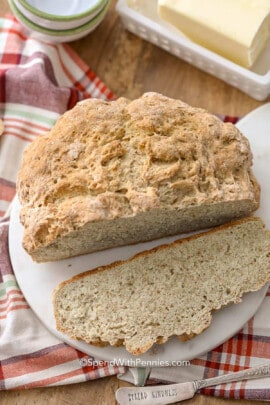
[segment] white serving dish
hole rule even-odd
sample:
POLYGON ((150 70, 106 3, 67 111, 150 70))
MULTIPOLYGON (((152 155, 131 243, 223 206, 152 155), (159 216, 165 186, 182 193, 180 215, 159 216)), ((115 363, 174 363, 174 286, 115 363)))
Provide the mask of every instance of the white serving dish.
POLYGON ((35 15, 40 16, 52 21, 64 21, 78 19, 82 18, 85 16, 90 16, 95 10, 101 6, 102 0, 44 0, 18 0, 24 7, 30 11, 35 15))
POLYGON ((76 17, 81 15, 79 14, 72 16, 65 16, 61 19, 56 15, 55 19, 52 18, 55 17, 50 15, 47 18, 47 14, 40 12, 39 15, 35 14, 30 8, 26 8, 23 3, 19 0, 13 0, 13 2, 19 11, 29 20, 33 23, 42 27, 47 28, 51 30, 68 30, 82 26, 90 21, 99 14, 99 13, 104 7, 108 0, 101 0, 97 2, 97 6, 91 12, 82 14, 82 17, 76 17))
POLYGON ((105 17, 107 12, 110 5, 110 0, 105 0, 105 5, 98 15, 97 15, 87 23, 81 26, 72 29, 66 30, 56 30, 46 28, 41 26, 34 23, 30 20, 25 17, 18 9, 15 4, 14 0, 8 0, 10 8, 13 13, 18 20, 31 34, 31 35, 39 40, 56 43, 66 42, 70 42, 81 38, 87 35, 93 31, 102 22, 105 17))
POLYGON ((157 12, 157 0, 117 0, 116 9, 120 16, 124 25, 129 31, 158 46, 206 72, 211 74, 239 89, 253 98, 259 100, 265 100, 270 94, 270 41, 262 54, 251 70, 246 69, 199 45, 194 43, 186 37, 178 30, 164 21, 162 21, 157 12))

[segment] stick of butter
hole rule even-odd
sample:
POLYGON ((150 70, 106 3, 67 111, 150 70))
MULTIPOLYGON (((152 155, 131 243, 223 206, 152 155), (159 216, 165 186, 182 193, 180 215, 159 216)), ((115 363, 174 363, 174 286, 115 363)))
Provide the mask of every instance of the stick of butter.
POLYGON ((245 67, 250 68, 256 60, 264 48, 270 36, 270 0, 158 0, 158 11, 161 18, 175 26, 193 41, 245 67))

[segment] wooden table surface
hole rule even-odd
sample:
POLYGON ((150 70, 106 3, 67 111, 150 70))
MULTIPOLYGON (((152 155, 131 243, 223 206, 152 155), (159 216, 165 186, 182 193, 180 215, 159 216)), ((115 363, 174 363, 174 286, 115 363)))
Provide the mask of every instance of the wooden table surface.
MULTIPOLYGON (((139 97, 144 91, 156 91, 172 97, 181 99, 191 105, 205 108, 212 112, 237 116, 241 116, 268 101, 258 102, 236 89, 188 64, 164 51, 126 31, 123 26, 119 17, 115 11, 116 0, 112 0, 110 9, 104 21, 95 31, 84 38, 69 44, 117 96, 124 96, 130 98, 139 97)), ((40 405, 63 404, 116 405, 115 392, 118 387, 130 385, 119 380, 115 377, 107 377, 99 380, 66 386, 18 391, 0 392, 0 403, 7 405, 27 405, 36 404, 40 405)), ((227 400, 198 395, 184 403, 191 405, 228 405, 232 404, 247 405, 253 403, 259 405, 266 404, 262 401, 227 400)), ((9 9, 7 0, 0 0, 0 16, 4 15, 9 9)))

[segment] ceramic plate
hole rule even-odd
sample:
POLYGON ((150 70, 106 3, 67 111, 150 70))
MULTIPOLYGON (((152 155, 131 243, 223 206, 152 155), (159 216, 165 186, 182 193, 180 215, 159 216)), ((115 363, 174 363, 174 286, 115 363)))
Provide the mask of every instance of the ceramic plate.
MULTIPOLYGON (((101 348, 89 345, 83 342, 71 340, 56 330, 51 299, 53 289, 61 282, 83 271, 121 259, 125 259, 132 256, 138 252, 176 239, 177 237, 164 238, 156 241, 117 248, 56 262, 38 264, 33 262, 29 255, 22 249, 22 242, 23 228, 19 221, 19 202, 15 199, 11 214, 9 238, 10 256, 16 277, 22 291, 29 304, 38 317, 51 332, 60 339, 83 352, 96 358, 132 366, 155 366, 168 365, 176 361, 190 360, 216 347, 238 332, 242 327, 255 313, 263 300, 267 290, 267 286, 259 291, 244 295, 242 303, 229 306, 215 313, 210 327, 200 335, 188 342, 181 342, 175 337, 171 338, 165 345, 156 345, 145 354, 139 356, 133 356, 121 347, 105 347, 101 348)), ((254 172, 262 188, 262 195, 261 206, 256 214, 261 216, 269 230, 270 228, 270 206, 269 202, 270 190, 270 183, 268 179, 270 155, 270 103, 269 103, 251 113, 242 120, 237 125, 250 141, 254 157, 254 172)))
POLYGON ((26 8, 24 6, 19 0, 13 0, 14 4, 20 13, 25 16, 25 18, 29 20, 33 23, 42 27, 47 28, 51 30, 68 30, 76 28, 82 26, 92 20, 102 9, 107 2, 106 0, 102 0, 97 8, 92 12, 80 18, 68 19, 67 20, 49 19, 36 15, 26 8))
POLYGON ((56 0, 19 0, 23 6, 34 14, 45 18, 53 21, 58 20, 64 20, 80 18, 90 14, 99 7, 102 0, 56 0))
POLYGON ((110 0, 105 0, 102 8, 96 16, 85 24, 75 28, 71 29, 59 30, 53 29, 49 29, 36 24, 26 18, 18 9, 15 4, 14 0, 9 0, 9 4, 12 12, 23 25, 34 32, 38 32, 39 33, 44 34, 50 37, 66 37, 67 40, 75 35, 88 32, 88 30, 95 26, 102 21, 105 16, 110 4, 110 0))

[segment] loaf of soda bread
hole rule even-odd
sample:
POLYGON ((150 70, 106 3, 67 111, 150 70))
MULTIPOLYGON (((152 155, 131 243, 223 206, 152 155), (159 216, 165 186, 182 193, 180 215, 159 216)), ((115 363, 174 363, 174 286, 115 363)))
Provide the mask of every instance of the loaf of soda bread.
POLYGON ((210 227, 250 214, 259 207, 259 187, 252 173, 252 155, 248 141, 233 124, 224 122, 202 109, 192 107, 179 100, 175 100, 156 93, 147 93, 133 101, 122 98, 110 102, 98 99, 91 99, 81 102, 60 117, 51 131, 37 138, 25 151, 17 181, 17 191, 22 206, 20 216, 24 229, 23 246, 36 262, 52 261, 113 247, 150 240, 166 236, 210 227))

